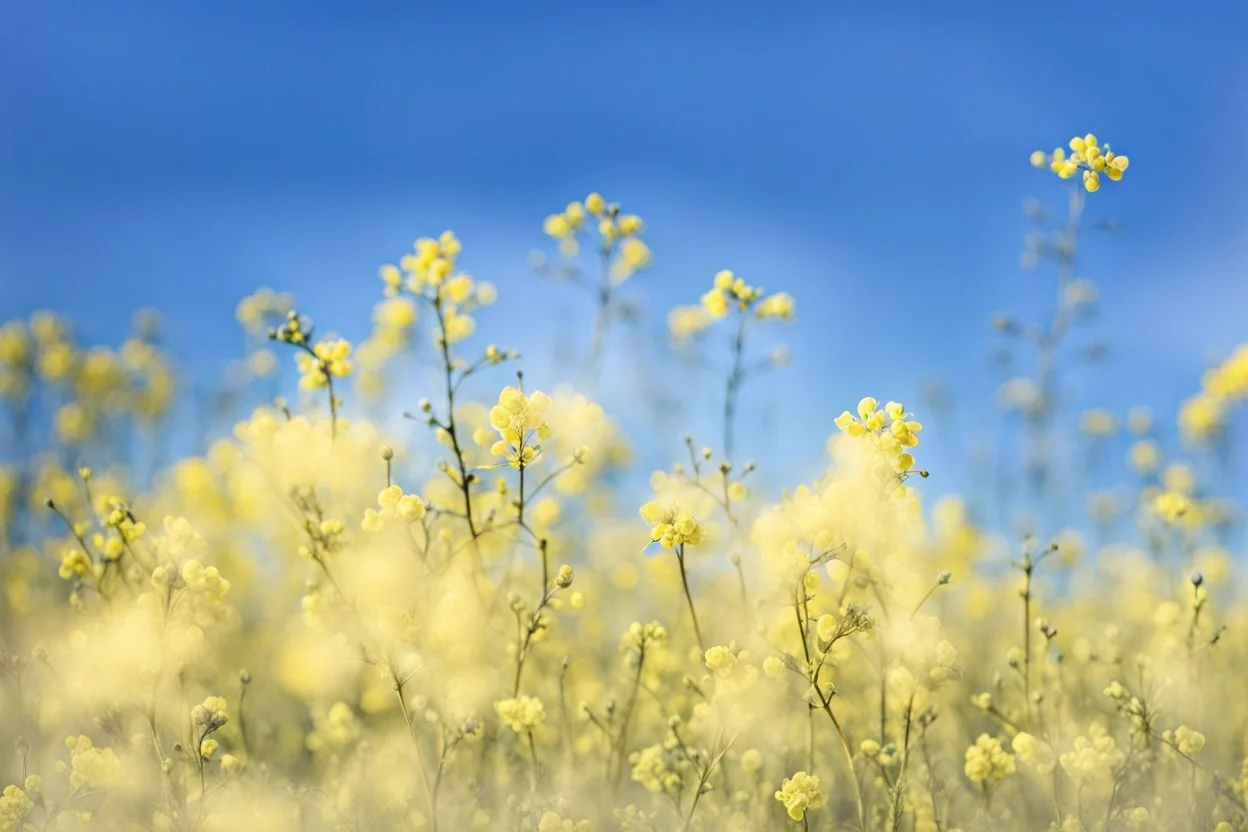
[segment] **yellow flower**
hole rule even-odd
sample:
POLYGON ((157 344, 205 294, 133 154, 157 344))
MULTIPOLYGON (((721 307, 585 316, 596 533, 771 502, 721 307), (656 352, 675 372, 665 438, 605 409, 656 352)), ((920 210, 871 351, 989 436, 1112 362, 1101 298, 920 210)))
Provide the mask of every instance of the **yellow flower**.
POLYGON ((819 777, 800 770, 790 778, 784 780, 781 789, 775 793, 775 799, 784 805, 790 818, 795 821, 803 821, 807 812, 822 807, 827 800, 820 789, 819 777))
POLYGON ((1129 453, 1129 459, 1131 466, 1141 473, 1146 474, 1155 472, 1160 464, 1161 452, 1156 443, 1150 440, 1140 440, 1132 444, 1129 453))
POLYGON ((1206 740, 1204 735, 1200 732, 1190 728, 1185 725, 1181 725, 1174 731, 1172 739, 1175 745, 1181 753, 1191 756, 1197 753, 1204 747, 1206 740))
POLYGON ((793 298, 786 293, 779 293, 765 297, 758 305, 755 313, 759 319, 771 318, 789 321, 794 317, 795 305, 793 298))
POLYGON ((59 577, 66 580, 86 575, 91 566, 91 559, 79 548, 71 547, 64 550, 58 572, 59 577))
POLYGON ((1056 756, 1052 748, 1046 743, 1025 732, 1020 732, 1012 738, 1012 748, 1019 759, 1042 775, 1050 774, 1057 764, 1056 756))
POLYGON ((545 219, 543 227, 544 232, 548 235, 557 238, 562 238, 567 236, 572 233, 572 229, 566 218, 563 214, 552 214, 545 219))
POLYGON ((524 733, 537 727, 545 721, 545 711, 542 703, 537 697, 523 696, 496 701, 494 707, 501 720, 510 728, 517 733, 524 733))
POLYGON ((15 785, 10 785, 5 787, 0 797, 0 832, 6 832, 23 828, 23 821, 27 813, 34 807, 34 803, 24 791, 15 785))
POLYGON ((55 415, 55 427, 58 438, 66 444, 73 444, 81 442, 89 436, 93 428, 91 416, 83 405, 76 402, 72 402, 62 406, 55 415))
POLYGON ((619 256, 611 265, 611 275, 614 282, 621 282, 636 272, 650 266, 652 261, 652 255, 648 246, 641 240, 630 236, 620 244, 619 256))
POLYGON ((1154 513, 1168 524, 1174 524, 1191 510, 1192 506, 1191 501, 1184 495, 1176 491, 1166 491, 1157 495, 1154 499, 1152 505, 1154 513))
POLYGON ((1015 772, 1015 757, 1004 750, 999 740, 986 734, 981 734, 974 745, 966 750, 964 770, 967 777, 974 783, 985 783, 990 785, 1003 779, 1015 772))
POLYGON ((625 647, 641 649, 646 649, 652 646, 661 646, 665 644, 669 634, 659 621, 652 621, 644 625, 635 621, 629 627, 623 637, 622 642, 625 647))
POLYGON ((668 318, 668 328, 674 340, 678 343, 683 342, 706 329, 713 322, 714 317, 704 305, 692 305, 690 306, 677 306, 670 311, 668 318))
POLYGON ((1090 193, 1100 189, 1102 172, 1112 181, 1120 181, 1128 165, 1128 158, 1114 153, 1106 146, 1102 146, 1095 135, 1089 134, 1073 137, 1068 143, 1070 155, 1062 148, 1056 148, 1049 157, 1040 151, 1034 151, 1028 158, 1033 167, 1043 167, 1047 159, 1051 171, 1065 180, 1082 170, 1084 187, 1090 193))
POLYGON ((84 735, 67 738, 66 745, 70 752, 71 757, 68 774, 71 787, 75 789, 88 788, 94 790, 106 789, 117 783, 120 778, 120 761, 115 752, 110 748, 103 749, 95 747, 90 739, 84 735))
POLYGON ((659 542, 664 548, 671 549, 686 545, 696 546, 703 542, 706 533, 693 516, 676 506, 665 506, 656 501, 652 501, 643 505, 640 510, 641 517, 651 526, 651 542, 659 542))
POLYGON ((1095 723, 1090 726, 1088 735, 1076 737, 1073 749, 1060 755, 1059 760, 1062 769, 1078 787, 1091 786, 1098 789, 1107 788, 1112 781, 1115 770, 1124 759, 1124 754, 1117 746, 1115 741, 1102 724, 1095 723))
POLYGON ((644 224, 641 218, 636 215, 629 214, 620 216, 617 222, 617 226, 620 234, 625 235, 631 235, 639 233, 643 230, 644 224))
POLYGON ((664 747, 659 745, 651 745, 630 755, 628 761, 632 764, 631 779, 653 793, 678 792, 682 786, 683 780, 674 760, 664 747))
POLYGON ((715 290, 713 290, 703 295, 701 299, 702 306, 709 315, 713 318, 721 318, 728 314, 730 308, 727 296, 723 293, 715 290))
POLYGON ((218 729, 228 723, 227 704, 223 697, 215 696, 209 696, 191 710, 192 723, 204 733, 209 733, 218 729))
POLYGON ((312 355, 303 351, 296 354, 296 363, 301 374, 300 387, 304 389, 314 389, 326 386, 331 377, 344 377, 351 374, 353 366, 349 359, 351 351, 350 343, 341 339, 318 342, 314 347, 312 355))
POLYGON ((717 677, 724 678, 731 674, 733 668, 736 664, 737 658, 730 646, 718 645, 705 650, 704 659, 706 667, 715 673, 717 677))
POLYGON ((512 467, 527 467, 533 463, 542 450, 538 442, 548 439, 551 427, 544 420, 552 399, 546 394, 538 390, 527 396, 517 388, 508 385, 500 393, 498 403, 489 411, 490 426, 499 433, 500 439, 491 446, 491 455, 504 457, 512 467))

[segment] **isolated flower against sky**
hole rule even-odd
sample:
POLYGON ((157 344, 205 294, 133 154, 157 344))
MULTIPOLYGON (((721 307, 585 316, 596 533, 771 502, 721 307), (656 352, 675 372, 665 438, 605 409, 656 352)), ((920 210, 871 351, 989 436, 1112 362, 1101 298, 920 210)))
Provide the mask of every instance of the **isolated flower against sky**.
POLYGON ((596 383, 609 330, 614 322, 631 314, 632 307, 620 301, 616 293, 620 285, 653 264, 653 253, 641 237, 646 225, 639 215, 623 212, 619 204, 607 201, 599 192, 592 192, 582 201, 571 201, 563 211, 547 216, 543 224, 543 232, 557 241, 564 260, 563 264, 551 264, 541 250, 534 253, 529 260, 538 275, 566 281, 583 290, 591 297, 595 310, 590 340, 583 367, 587 385, 596 383), (583 246, 594 254, 596 262, 592 267, 582 267, 577 260, 583 246))
POLYGON ((618 204, 607 202, 601 194, 593 191, 582 201, 573 201, 561 212, 549 215, 543 223, 543 231, 558 242, 561 253, 567 258, 574 258, 579 252, 583 243, 589 244, 601 258, 611 282, 618 284, 651 265, 652 258, 650 248, 639 238, 646 225, 639 216, 623 212, 618 204))
POLYGON ((422 237, 414 243, 412 252, 402 257, 397 265, 388 264, 379 269, 386 297, 391 299, 403 293, 429 303, 434 312, 435 323, 432 333, 436 344, 456 344, 470 337, 476 330, 475 312, 494 303, 498 293, 492 283, 478 281, 458 269, 458 259, 463 249, 462 244, 453 232, 448 230, 436 238, 422 237))
POLYGON ((754 326, 767 321, 794 322, 795 302, 789 294, 781 292, 768 295, 762 288, 749 284, 729 270, 722 270, 715 275, 711 289, 702 295, 699 304, 675 307, 668 315, 669 333, 677 346, 683 345, 694 336, 712 328, 720 320, 734 316, 736 325, 730 345, 730 368, 726 378, 723 421, 723 459, 732 463, 735 450, 735 427, 739 397, 742 385, 749 378, 788 362, 788 351, 783 347, 776 347, 766 359, 752 363, 747 360, 746 339, 754 326))
POLYGON ((1031 154, 1030 161, 1034 168, 1046 167, 1063 179, 1067 179, 1082 170, 1084 187, 1089 192, 1095 192, 1100 188, 1102 176, 1116 182, 1121 180, 1129 165, 1129 157, 1112 152, 1108 144, 1101 144, 1094 134, 1089 133, 1082 137, 1076 136, 1069 141, 1069 155, 1064 148, 1056 148, 1050 155, 1038 150, 1031 154))

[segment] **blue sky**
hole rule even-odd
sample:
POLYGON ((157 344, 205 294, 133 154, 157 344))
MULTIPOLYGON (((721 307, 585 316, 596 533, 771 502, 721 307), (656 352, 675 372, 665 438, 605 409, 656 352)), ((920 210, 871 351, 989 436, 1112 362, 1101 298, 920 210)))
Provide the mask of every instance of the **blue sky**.
MULTIPOLYGON (((693 302, 721 267, 798 298, 800 324, 785 334, 794 363, 757 386, 744 418, 762 426, 740 442, 745 451, 810 468, 834 415, 865 394, 914 401, 923 379, 941 376, 957 396, 956 418, 933 440, 928 465, 951 472, 991 413, 988 317, 1001 308, 1044 314, 1052 275, 1018 270, 1025 197, 1061 205, 1063 183, 1026 165, 1027 154, 1090 130, 1133 158, 1126 180, 1093 196, 1090 213, 1122 220, 1122 233, 1088 242, 1085 274, 1099 283, 1104 307, 1097 330, 1115 350, 1107 363, 1074 379, 1075 402, 1117 409, 1149 402, 1166 421, 1208 361, 1244 339, 1248 286, 1248 154, 1248 7, 1239 2, 1129 4, 1051 8, 1024 3, 760 4, 537 4, 1 2, 0 69, 0 318, 47 306, 71 314, 89 340, 117 341, 133 308, 152 305, 165 311, 177 349, 203 377, 242 349, 232 314, 238 298, 262 284, 295 291, 304 310, 345 335, 362 334, 377 293, 376 266, 399 257, 415 237, 453 227, 465 242, 464 268, 500 286, 500 305, 480 322, 498 342, 522 347, 537 384, 555 381, 550 343, 577 344, 565 321, 583 307, 571 291, 535 280, 525 265, 545 214, 595 188, 646 218, 657 266, 627 289, 657 323, 675 303, 693 302)), ((623 375, 602 396, 624 408, 630 398, 623 375)))

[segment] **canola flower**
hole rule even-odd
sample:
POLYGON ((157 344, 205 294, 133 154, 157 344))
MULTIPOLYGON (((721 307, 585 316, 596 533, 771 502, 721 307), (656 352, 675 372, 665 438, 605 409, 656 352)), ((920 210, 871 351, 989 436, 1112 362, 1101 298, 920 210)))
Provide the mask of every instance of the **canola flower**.
POLYGON ((724 434, 723 455, 730 463, 733 457, 737 404, 742 385, 750 377, 768 369, 788 363, 787 350, 778 346, 767 361, 751 366, 746 363, 746 340, 753 326, 764 321, 794 322, 796 305, 794 299, 785 292, 767 294, 762 288, 750 285, 730 270, 722 270, 714 276, 712 288, 701 296, 700 304, 676 307, 669 313, 668 324, 673 339, 679 344, 710 328, 718 321, 736 313, 737 324, 731 345, 731 367, 726 380, 723 416, 724 434))
POLYGON ((1102 144, 1094 134, 1089 133, 1084 136, 1075 136, 1068 142, 1069 154, 1063 147, 1056 148, 1050 155, 1038 150, 1031 153, 1030 160, 1033 167, 1039 168, 1047 166, 1062 179, 1067 179, 1082 171, 1083 184, 1088 193, 1099 191, 1102 175, 1112 181, 1120 181, 1129 166, 1129 157, 1113 152, 1108 144, 1102 144))
MULTIPOLYGON (((1027 538, 984 525, 974 500, 924 494, 929 448, 942 444, 929 409, 876 398, 825 402, 822 468, 801 482, 766 458, 747 463, 685 438, 685 457, 652 474, 646 497, 628 491, 628 426, 646 413, 610 413, 589 394, 553 384, 545 394, 497 371, 522 357, 487 340, 490 307, 522 301, 462 272, 460 239, 446 231, 387 267, 361 342, 319 337, 288 295, 262 289, 237 307, 251 357, 266 329, 291 353, 306 398, 272 400, 293 378, 247 376, 235 392, 248 408, 148 479, 135 473, 118 425, 162 426, 178 382, 149 318, 116 350, 78 342, 70 322, 50 312, 0 327, 0 394, 47 450, 0 466, 0 758, 0 829, 358 829, 715 830, 850 829, 858 832, 1235 829, 1248 827, 1248 762, 1236 727, 1248 719, 1238 669, 1246 657, 1242 580, 1230 541, 1236 516, 1202 456, 1225 448, 1243 391, 1241 350, 1199 381, 1198 399, 1175 416, 1189 445, 1170 441, 1166 414, 1089 408, 1066 422, 1056 373, 1012 387, 1017 412, 1084 447, 1114 447, 1116 514, 1092 529, 1057 526, 1040 510, 1027 538), (373 407, 392 401, 410 420, 375 420, 373 407)), ((613 291, 652 265, 642 222, 592 193, 545 223, 566 254, 589 241, 607 257, 601 276, 613 291)), ((792 298, 722 273, 699 303, 668 318, 689 339, 731 319, 740 331, 796 317, 792 298)), ((1076 171, 1118 180, 1127 162, 1087 135, 1071 151, 1076 171)), ((1071 316, 1097 299, 1095 285, 1072 272, 1058 302, 1071 316)), ((1038 332, 1010 317, 1000 329, 1025 341, 1038 332)), ((763 369, 742 346, 740 379, 763 369)))
POLYGON ((544 233, 556 241, 566 264, 552 267, 542 252, 536 252, 532 259, 535 270, 540 274, 568 281, 588 292, 593 299, 596 311, 586 361, 589 384, 594 381, 598 372, 611 322, 622 316, 624 310, 617 297, 617 289, 635 275, 653 265, 653 252, 641 238, 646 225, 640 216, 623 212, 619 203, 609 202, 597 191, 587 194, 584 200, 570 202, 563 211, 548 215, 542 225, 544 233), (575 262, 584 244, 593 250, 598 258, 597 277, 592 277, 575 262))
POLYGON ((824 805, 826 799, 821 791, 819 778, 804 771, 798 771, 791 777, 785 779, 780 790, 775 793, 775 799, 783 804, 789 817, 796 821, 803 821, 807 813, 824 805))

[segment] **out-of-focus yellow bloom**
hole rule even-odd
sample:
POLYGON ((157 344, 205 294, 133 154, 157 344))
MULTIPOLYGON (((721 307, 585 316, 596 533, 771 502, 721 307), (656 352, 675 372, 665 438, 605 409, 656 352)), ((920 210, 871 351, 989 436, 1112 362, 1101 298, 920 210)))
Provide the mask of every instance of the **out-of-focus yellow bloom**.
POLYGON ((1019 732, 1012 738, 1012 747, 1017 758, 1043 776, 1053 771, 1057 763, 1056 754, 1048 744, 1025 732, 1019 732))
POLYGON ((965 754, 964 772, 971 782, 991 785, 1014 773, 1015 769, 1015 758, 1003 748, 999 740, 987 734, 981 734, 973 745, 968 748, 965 754))
POLYGON ((522 695, 518 697, 495 701, 495 709, 503 723, 517 733, 525 733, 541 725, 545 720, 544 706, 540 700, 534 697, 522 695))
POLYGON ((71 402, 62 406, 57 412, 55 418, 55 427, 58 438, 66 444, 75 444, 83 441, 92 433, 93 426, 91 415, 83 405, 77 402, 71 402))
POLYGON ((1118 420, 1110 413, 1103 410, 1087 410, 1080 417, 1080 430, 1085 434, 1092 437, 1109 437, 1118 430, 1118 420))
POLYGON ((1132 444, 1129 453, 1129 460, 1132 467, 1142 474, 1150 474, 1156 471, 1160 464, 1161 458, 1160 448, 1152 440, 1141 440, 1132 444))
POLYGON ((351 348, 350 343, 342 339, 318 342, 314 348, 314 355, 302 352, 296 354, 296 364, 301 375, 300 387, 304 389, 316 389, 327 385, 331 377, 336 378, 349 376, 353 370, 353 365, 350 360, 351 348))
POLYGON ((236 308, 236 320, 249 332, 256 335, 261 334, 277 320, 283 319, 293 307, 294 298, 290 293, 276 292, 266 286, 240 300, 236 308))
POLYGON ((29 811, 34 807, 34 803, 24 790, 15 785, 7 785, 0 795, 0 832, 7 832, 11 830, 20 829, 24 819, 29 811))
POLYGON ((112 748, 96 748, 88 736, 67 737, 65 744, 70 753, 70 763, 67 767, 61 764, 67 775, 72 788, 100 790, 108 789, 119 781, 121 772, 120 760, 112 748))

